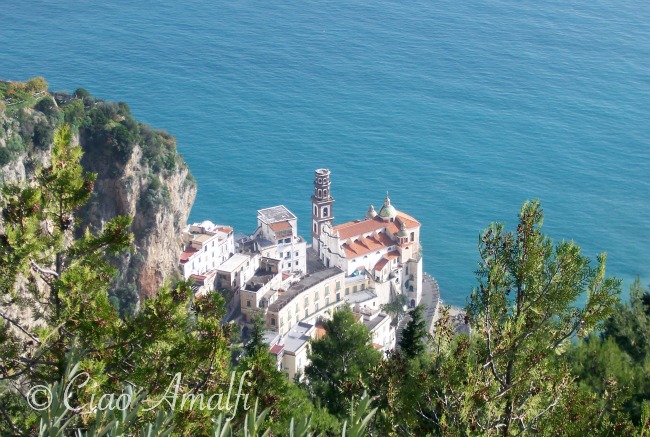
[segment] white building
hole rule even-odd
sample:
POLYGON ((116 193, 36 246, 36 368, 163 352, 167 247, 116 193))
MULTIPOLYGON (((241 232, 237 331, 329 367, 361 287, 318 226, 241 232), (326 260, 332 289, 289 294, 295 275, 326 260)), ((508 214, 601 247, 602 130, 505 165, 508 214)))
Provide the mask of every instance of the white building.
POLYGON ((387 194, 382 208, 377 212, 371 204, 363 219, 337 225, 333 223, 333 199, 330 188, 330 171, 326 169, 319 169, 315 171, 314 194, 312 198, 312 245, 325 265, 329 267, 337 267, 344 271, 346 276, 346 295, 351 288, 358 292, 371 287, 378 296, 381 303, 388 303, 397 293, 404 293, 408 298, 409 304, 412 308, 420 302, 422 294, 422 261, 420 241, 420 223, 411 216, 395 209, 387 194))
POLYGON ((303 276, 306 272, 306 241, 298 235, 297 217, 285 207, 282 205, 258 210, 258 227, 252 237, 255 244, 255 250, 264 256, 281 260, 281 271, 288 273, 296 273, 303 276))
POLYGON ((270 345, 270 353, 276 357, 276 362, 279 370, 285 373, 287 378, 293 380, 297 374, 301 380, 304 375, 305 368, 310 362, 308 358, 309 344, 315 333, 314 325, 305 322, 301 322, 296 325, 282 337, 278 337, 278 342, 270 345))
POLYGON ((216 225, 209 221, 188 225, 183 231, 184 250, 180 257, 180 267, 183 277, 187 280, 192 274, 203 276, 208 272, 213 271, 231 257, 235 251, 233 234, 233 230, 230 226, 216 225))
POLYGON ((312 273, 279 293, 277 297, 266 309, 266 327, 283 335, 290 331, 294 326, 302 322, 313 323, 321 317, 330 318, 335 309, 345 304, 342 294, 344 275, 339 268, 329 268, 312 273))
POLYGON ((252 276, 249 278, 240 290, 240 304, 242 315, 242 321, 246 323, 251 322, 253 317, 258 314, 264 317, 267 308, 277 299, 279 290, 282 282, 282 274, 279 269, 280 260, 271 258, 261 257, 259 261, 259 265, 252 276))
POLYGON ((236 291, 245 284, 248 279, 252 277, 254 273, 259 266, 259 260, 260 258, 258 254, 244 254, 236 253, 217 268, 217 289, 225 288, 232 291, 236 291))
POLYGON ((391 317, 387 314, 376 311, 370 311, 366 309, 362 309, 360 313, 360 321, 367 327, 370 332, 372 345, 377 349, 385 353, 394 349, 396 344, 396 330, 391 324, 391 317))

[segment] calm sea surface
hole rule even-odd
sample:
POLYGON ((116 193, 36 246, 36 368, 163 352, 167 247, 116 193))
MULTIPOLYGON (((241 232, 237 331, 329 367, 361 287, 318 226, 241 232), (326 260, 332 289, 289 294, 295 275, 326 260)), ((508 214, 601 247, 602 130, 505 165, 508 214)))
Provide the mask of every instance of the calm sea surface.
POLYGON ((115 1, 4 0, 0 9, 0 78, 20 80, 43 74, 54 90, 84 87, 97 97, 128 102, 137 118, 174 134, 200 188, 190 219, 233 224, 239 232, 253 231, 258 209, 282 203, 299 216, 302 234, 308 237, 312 172, 319 167, 331 168, 337 223, 362 217, 369 204, 380 205, 387 190, 395 206, 422 221, 426 271, 437 277, 447 303, 463 304, 474 283, 478 234, 490 221, 504 221, 513 228, 520 205, 528 198, 540 198, 546 212, 545 231, 557 240, 574 239, 591 258, 606 250, 608 254, 608 272, 629 281, 637 275, 650 283, 650 2, 584 0, 572 1, 367 1, 347 0, 303 1, 115 1))

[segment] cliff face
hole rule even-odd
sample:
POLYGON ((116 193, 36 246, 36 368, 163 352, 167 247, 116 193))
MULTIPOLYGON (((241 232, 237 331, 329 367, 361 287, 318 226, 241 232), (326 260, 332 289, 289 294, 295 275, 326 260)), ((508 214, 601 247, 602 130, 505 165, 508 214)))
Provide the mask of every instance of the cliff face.
POLYGON ((182 249, 180 234, 185 225, 196 194, 196 184, 181 156, 177 153, 175 139, 165 132, 156 131, 133 120, 127 105, 98 101, 84 93, 78 96, 60 94, 53 96, 45 95, 32 107, 0 111, 0 181, 30 183, 38 167, 49 162, 53 130, 64 121, 70 123, 78 132, 74 139, 82 145, 84 152, 82 164, 87 171, 97 173, 93 197, 79 213, 80 225, 79 232, 101 229, 108 220, 118 215, 127 215, 133 218, 132 231, 135 236, 135 246, 133 252, 122 254, 114 260, 119 272, 111 287, 111 292, 123 312, 131 312, 137 306, 139 299, 154 294, 165 280, 178 274, 178 255, 182 249))
POLYGON ((135 249, 133 253, 125 254, 118 260, 123 274, 116 278, 115 289, 130 289, 134 283, 141 298, 154 294, 166 279, 177 272, 179 255, 182 249, 181 230, 186 224, 196 193, 196 186, 187 167, 180 157, 176 157, 178 166, 175 171, 154 173, 144 159, 142 147, 137 143, 126 163, 108 162, 98 157, 93 144, 82 136, 81 143, 85 153, 81 163, 87 170, 98 174, 92 200, 80 211, 84 227, 101 229, 107 220, 118 215, 127 215, 133 218, 132 230, 135 236, 135 249))

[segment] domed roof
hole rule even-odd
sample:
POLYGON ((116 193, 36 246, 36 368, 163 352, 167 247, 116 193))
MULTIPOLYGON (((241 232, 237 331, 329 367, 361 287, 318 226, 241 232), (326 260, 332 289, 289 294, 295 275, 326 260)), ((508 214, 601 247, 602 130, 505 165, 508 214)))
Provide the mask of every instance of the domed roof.
POLYGON ((404 222, 401 222, 401 226, 400 231, 398 231, 396 235, 397 237, 408 238, 408 233, 406 229, 406 226, 404 222))
POLYGON ((382 219, 391 219, 395 218, 397 214, 397 210, 391 205, 390 200, 390 199, 387 192, 383 207, 380 210, 378 214, 382 219))
POLYGON ((375 210, 373 205, 371 204, 369 207, 369 208, 365 215, 366 219, 371 219, 377 216, 377 212, 375 210))

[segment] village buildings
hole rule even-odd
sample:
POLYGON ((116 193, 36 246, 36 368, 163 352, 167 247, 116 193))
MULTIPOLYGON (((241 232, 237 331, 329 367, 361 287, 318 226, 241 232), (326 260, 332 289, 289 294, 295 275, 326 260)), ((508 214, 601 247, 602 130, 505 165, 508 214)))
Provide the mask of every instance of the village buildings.
POLYGON ((387 193, 382 208, 377 212, 371 204, 363 219, 335 225, 333 221, 333 199, 331 192, 330 170, 326 169, 315 170, 314 191, 312 198, 312 247, 316 250, 321 261, 328 267, 337 267, 344 271, 346 276, 346 290, 360 291, 366 288, 373 288, 383 304, 387 303, 398 294, 406 294, 410 307, 414 307, 421 301, 423 272, 420 239, 420 223, 409 215, 396 209, 387 193))
POLYGON ((390 316, 381 312, 381 307, 400 294, 407 295, 409 306, 414 307, 420 302, 422 294, 422 259, 420 241, 420 223, 409 215, 396 209, 387 195, 379 212, 371 205, 363 219, 340 224, 334 224, 330 174, 329 169, 316 169, 313 183, 311 234, 311 246, 298 234, 298 218, 283 205, 257 210, 257 228, 252 234, 235 236, 231 227, 214 224, 208 221, 188 226, 183 233, 185 248, 180 259, 182 277, 194 279, 197 293, 204 293, 216 288, 230 292, 237 307, 230 312, 244 326, 249 326, 255 316, 264 317, 270 351, 276 358, 278 368, 290 378, 302 374, 306 365, 309 341, 321 332, 318 327, 324 319, 330 319, 336 310, 348 305, 358 321, 368 326, 374 348, 386 352, 395 348, 396 333, 390 316))

